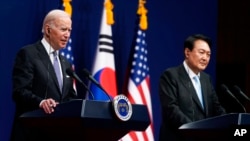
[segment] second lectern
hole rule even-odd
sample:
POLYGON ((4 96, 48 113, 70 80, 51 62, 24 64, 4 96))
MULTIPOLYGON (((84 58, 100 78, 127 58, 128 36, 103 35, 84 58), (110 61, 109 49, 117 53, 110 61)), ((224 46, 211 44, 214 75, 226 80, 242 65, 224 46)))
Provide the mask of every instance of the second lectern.
POLYGON ((198 121, 189 123, 182 125, 179 129, 182 134, 187 137, 196 139, 209 140, 209 141, 214 140, 222 139, 227 140, 235 139, 239 140, 244 138, 244 136, 239 136, 238 133, 235 137, 235 132, 237 133, 237 129, 239 129, 239 131, 243 128, 250 129, 250 114, 248 113, 229 113, 231 114, 220 115, 222 116, 213 117, 198 121))

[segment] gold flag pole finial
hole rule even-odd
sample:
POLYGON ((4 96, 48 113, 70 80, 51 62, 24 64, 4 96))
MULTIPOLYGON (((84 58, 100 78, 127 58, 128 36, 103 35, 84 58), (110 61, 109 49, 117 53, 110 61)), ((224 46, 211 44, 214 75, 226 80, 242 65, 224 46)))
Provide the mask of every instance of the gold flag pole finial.
POLYGON ((63 4, 65 8, 65 12, 67 12, 71 17, 72 15, 72 8, 71 3, 70 5, 71 0, 63 0, 63 4))
POLYGON ((147 10, 144 5, 146 2, 146 0, 139 0, 139 4, 137 12, 138 15, 140 15, 140 28, 144 30, 146 30, 148 26, 147 20, 147 16, 146 13, 147 15, 147 10))
POLYGON ((113 14, 113 10, 112 12, 114 6, 113 5, 111 1, 112 0, 106 0, 105 5, 106 11, 107 17, 106 15, 107 20, 107 24, 111 25, 114 24, 113 14))

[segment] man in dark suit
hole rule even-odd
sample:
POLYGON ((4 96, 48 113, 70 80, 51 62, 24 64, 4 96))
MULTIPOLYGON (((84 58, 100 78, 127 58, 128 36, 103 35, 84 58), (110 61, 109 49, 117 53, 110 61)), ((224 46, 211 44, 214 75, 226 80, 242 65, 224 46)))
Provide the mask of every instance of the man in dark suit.
POLYGON ((12 140, 30 140, 26 137, 30 137, 31 141, 33 136, 18 123, 18 117, 22 114, 26 112, 38 109, 43 109, 44 113, 50 114, 54 112, 54 108, 60 103, 68 101, 76 97, 76 93, 73 87, 73 79, 66 75, 66 69, 70 68, 72 67, 65 57, 58 55, 59 50, 65 47, 70 37, 71 29, 72 22, 70 16, 62 10, 53 10, 48 13, 44 19, 42 31, 44 36, 41 40, 33 44, 21 48, 16 57, 14 66, 13 71, 13 99, 16 105, 15 121, 14 123, 12 135, 12 140), (57 69, 53 69, 55 64, 57 64, 57 69))
POLYGON ((178 128, 183 124, 200 120, 207 118, 224 114, 225 112, 224 108, 220 104, 218 100, 217 96, 212 84, 210 76, 203 71, 207 66, 209 62, 211 53, 211 42, 209 38, 205 36, 200 34, 196 34, 188 37, 184 43, 184 51, 185 59, 183 63, 179 66, 167 69, 163 73, 160 78, 159 85, 159 92, 162 110, 162 121, 159 140, 163 141, 180 140, 185 138, 179 133, 178 128))

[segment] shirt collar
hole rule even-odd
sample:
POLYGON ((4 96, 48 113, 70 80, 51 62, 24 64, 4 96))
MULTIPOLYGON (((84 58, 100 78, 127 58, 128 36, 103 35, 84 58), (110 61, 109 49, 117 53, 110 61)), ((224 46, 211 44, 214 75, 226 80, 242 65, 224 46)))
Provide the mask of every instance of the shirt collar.
POLYGON ((185 60, 183 63, 183 64, 186 71, 191 79, 195 76, 198 76, 200 79, 200 73, 199 73, 196 75, 190 68, 187 64, 185 60))
POLYGON ((55 51, 51 45, 45 40, 45 39, 44 37, 41 41, 41 42, 43 45, 46 51, 49 55, 53 53, 55 51))

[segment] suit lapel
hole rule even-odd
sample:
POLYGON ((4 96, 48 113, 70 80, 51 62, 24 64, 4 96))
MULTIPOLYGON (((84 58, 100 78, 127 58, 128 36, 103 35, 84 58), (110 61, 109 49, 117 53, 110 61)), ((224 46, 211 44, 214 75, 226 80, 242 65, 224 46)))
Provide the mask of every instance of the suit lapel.
MULTIPOLYGON (((198 97, 196 93, 196 91, 192 83, 191 79, 190 79, 188 74, 185 69, 183 65, 181 65, 179 69, 179 74, 181 78, 180 80, 181 80, 183 84, 186 88, 188 92, 186 93, 191 95, 193 100, 194 100, 194 104, 195 102, 201 110, 204 111, 198 97)), ((202 88, 202 93, 204 90, 202 86, 202 88)))
POLYGON ((61 93, 59 87, 59 86, 56 75, 54 69, 54 68, 49 57, 49 56, 41 42, 38 42, 36 47, 38 51, 38 54, 37 54, 41 59, 44 65, 44 66, 49 73, 50 77, 51 78, 52 78, 55 85, 56 85, 57 89, 59 92, 60 93, 61 93))
POLYGON ((66 72, 63 70, 66 70, 65 61, 65 60, 60 54, 59 56, 60 62, 62 71, 63 83, 62 91, 62 95, 64 95, 65 87, 66 79, 64 78, 67 78, 63 76, 66 76, 66 72))
POLYGON ((207 103, 208 103, 207 100, 208 100, 207 97, 207 86, 206 88, 207 85, 205 80, 202 74, 201 72, 200 79, 202 91, 203 99, 204 108, 207 115, 208 112, 206 107, 208 106, 207 103))

